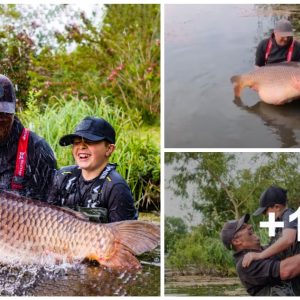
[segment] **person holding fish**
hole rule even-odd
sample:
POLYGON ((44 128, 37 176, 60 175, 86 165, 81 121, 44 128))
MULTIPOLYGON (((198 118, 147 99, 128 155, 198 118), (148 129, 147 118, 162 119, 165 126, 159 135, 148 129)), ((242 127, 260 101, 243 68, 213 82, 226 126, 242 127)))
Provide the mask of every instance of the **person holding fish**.
POLYGON ((255 65, 259 67, 263 66, 267 64, 277 63, 281 62, 300 61, 300 43, 293 38, 293 29, 291 24, 288 20, 282 19, 277 22, 273 32, 270 38, 262 40, 257 47, 255 65))
POLYGON ((80 212, 87 216, 90 220, 103 223, 137 219, 137 212, 135 208, 131 191, 127 183, 116 170, 116 164, 109 163, 109 159, 115 148, 115 144, 116 136, 114 128, 107 121, 102 118, 94 117, 85 117, 78 125, 73 134, 68 134, 62 137, 58 143, 62 146, 72 145, 72 153, 77 165, 65 167, 57 171, 56 173, 52 190, 49 196, 48 202, 55 205, 67 207, 80 212))
POLYGON ((10 79, 3 75, 0 75, 0 167, 0 190, 11 190, 20 195, 39 200, 44 200, 49 191, 49 187, 52 183, 56 167, 56 161, 55 156, 51 148, 45 140, 33 132, 23 126, 20 120, 15 116, 16 106, 16 97, 14 88, 10 79))
POLYGON ((300 98, 300 43, 293 38, 293 31, 291 23, 287 20, 278 21, 270 38, 261 41, 257 48, 255 65, 256 69, 248 73, 236 75, 231 77, 231 81, 233 85, 235 98, 233 102, 242 107, 241 94, 244 88, 248 87, 258 92, 259 97, 264 103, 275 105, 282 105, 300 98))

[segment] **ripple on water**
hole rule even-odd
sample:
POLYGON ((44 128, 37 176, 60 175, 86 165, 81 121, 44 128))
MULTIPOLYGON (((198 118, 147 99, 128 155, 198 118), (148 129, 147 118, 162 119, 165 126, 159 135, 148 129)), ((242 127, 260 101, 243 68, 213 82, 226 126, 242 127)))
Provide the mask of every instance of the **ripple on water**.
POLYGON ((15 296, 129 296, 158 296, 160 293, 160 268, 149 265, 144 266, 141 270, 130 271, 126 270, 120 271, 104 268, 97 265, 89 264, 79 264, 47 265, 42 267, 35 265, 0 264, 0 295, 15 296))

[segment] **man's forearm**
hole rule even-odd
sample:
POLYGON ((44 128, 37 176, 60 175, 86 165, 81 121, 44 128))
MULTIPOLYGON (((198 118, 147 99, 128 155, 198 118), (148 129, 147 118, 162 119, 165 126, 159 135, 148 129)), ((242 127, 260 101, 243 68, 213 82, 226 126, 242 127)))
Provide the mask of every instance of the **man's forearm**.
POLYGON ((280 262, 280 278, 283 280, 285 280, 293 278, 300 274, 300 254, 298 254, 296 255, 285 259, 280 262))

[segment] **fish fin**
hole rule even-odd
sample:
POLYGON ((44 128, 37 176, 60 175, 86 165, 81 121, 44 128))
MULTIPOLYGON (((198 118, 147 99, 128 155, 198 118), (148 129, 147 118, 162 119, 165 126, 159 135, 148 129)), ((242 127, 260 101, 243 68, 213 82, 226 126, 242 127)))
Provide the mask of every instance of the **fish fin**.
POLYGON ((116 244, 115 242, 115 249, 112 255, 108 257, 99 257, 93 256, 87 258, 92 259, 97 261, 102 265, 111 268, 117 268, 136 269, 141 268, 141 265, 137 258, 131 253, 129 249, 123 248, 125 247, 121 244, 117 242, 116 244))
POLYGON ((134 220, 130 221, 124 221, 111 223, 104 225, 111 229, 114 235, 115 240, 112 251, 105 257, 98 257, 97 260, 100 264, 110 267, 123 268, 137 268, 141 266, 138 260, 134 255, 139 255, 145 252, 153 250, 160 242, 160 228, 152 223, 142 221, 138 221, 134 220))
POLYGON ((159 245, 160 241, 160 228, 157 226, 151 223, 143 221, 131 220, 133 221, 125 221, 113 223, 108 224, 109 226, 114 228, 116 237, 120 244, 124 245, 127 248, 135 255, 139 255, 145 252, 152 250, 159 245))
POLYGON ((234 89, 234 94, 236 98, 240 98, 241 94, 242 91, 244 87, 242 83, 241 77, 240 75, 236 75, 231 77, 231 81, 233 85, 234 89))

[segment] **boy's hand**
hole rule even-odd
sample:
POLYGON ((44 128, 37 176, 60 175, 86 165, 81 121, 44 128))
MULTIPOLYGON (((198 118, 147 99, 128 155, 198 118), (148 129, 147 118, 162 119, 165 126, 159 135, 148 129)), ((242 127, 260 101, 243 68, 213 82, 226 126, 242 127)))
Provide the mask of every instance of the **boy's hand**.
POLYGON ((260 253, 252 252, 248 252, 244 257, 242 263, 242 265, 244 268, 249 267, 252 261, 259 260, 260 258, 260 253))

